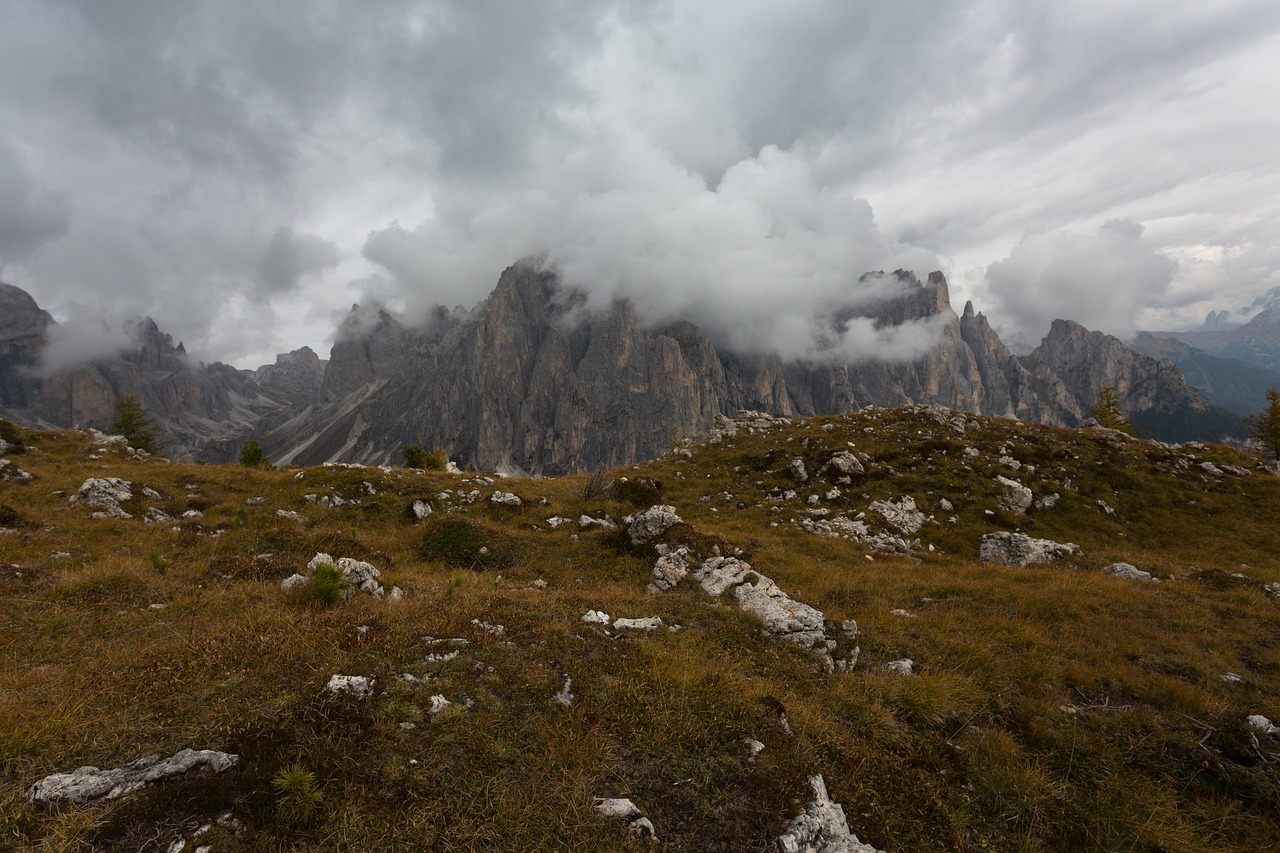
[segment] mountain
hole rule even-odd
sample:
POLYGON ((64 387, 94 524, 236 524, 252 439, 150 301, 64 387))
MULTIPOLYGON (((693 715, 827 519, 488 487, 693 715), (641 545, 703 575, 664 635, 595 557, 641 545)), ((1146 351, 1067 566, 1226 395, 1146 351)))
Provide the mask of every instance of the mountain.
MULTIPOLYGON (((922 322, 937 330, 936 344, 913 361, 782 360, 774 354, 733 352, 688 319, 650 328, 623 299, 602 310, 588 310, 585 297, 533 262, 519 262, 504 271, 491 295, 471 310, 440 308, 412 327, 380 307, 355 305, 339 329, 327 363, 306 347, 252 371, 196 363, 149 319, 139 322, 133 347, 45 377, 34 371, 54 320, 17 287, 0 292, 8 309, 0 334, 0 415, 34 426, 80 425, 107 428, 117 396, 136 393, 160 425, 166 452, 177 457, 222 461, 233 459, 244 440, 255 438, 274 462, 308 465, 331 461, 399 464, 404 446, 439 448, 466 468, 549 474, 622 465, 659 456, 676 440, 710 434, 719 417, 752 409, 787 418, 845 413, 865 407, 928 403, 983 414, 1068 426, 1085 421, 1100 387, 1116 386, 1122 406, 1149 435, 1165 440, 1220 439, 1244 434, 1238 420, 1214 409, 1185 383, 1175 365, 1134 352, 1116 339, 1061 320, 1029 355, 1015 356, 971 303, 956 315, 943 274, 935 272, 922 282, 907 271, 896 271, 897 295, 869 308, 877 328, 922 322)), ((853 317, 836 314, 822 319, 822 326, 835 339, 853 317)))
POLYGON ((193 365, 180 342, 178 346, 147 317, 135 325, 133 344, 115 355, 97 358, 64 370, 45 374, 39 359, 57 322, 21 289, 0 283, 0 416, 34 427, 83 426, 106 430, 114 418, 115 399, 135 394, 157 424, 163 453, 177 457, 224 461, 232 460, 255 423, 268 414, 285 408, 299 398, 293 393, 259 384, 253 373, 219 363, 193 365))
POLYGON ((1154 333, 1142 332, 1126 343, 1134 350, 1154 358, 1168 358, 1179 368, 1189 384, 1203 395, 1209 402, 1237 415, 1246 416, 1260 411, 1265 406, 1265 393, 1269 388, 1280 386, 1280 373, 1251 365, 1237 359, 1217 357, 1177 339, 1158 336, 1154 333))
POLYGON ((619 465, 662 454, 677 438, 707 435, 718 417, 749 408, 788 418, 841 413, 870 405, 893 406, 916 402, 1053 424, 1074 425, 1084 421, 1100 386, 1115 385, 1123 404, 1153 436, 1173 440, 1233 435, 1171 365, 1130 351, 1117 339, 1062 321, 1030 356, 1017 359, 970 303, 959 317, 952 310, 945 277, 935 272, 924 282, 898 270, 904 294, 877 306, 873 316, 880 326, 940 318, 939 342, 921 358, 910 362, 790 362, 766 354, 742 355, 721 348, 691 321, 647 329, 625 300, 575 323, 582 301, 551 272, 521 262, 504 271, 494 292, 470 313, 439 310, 425 329, 408 329, 388 313, 354 309, 347 325, 351 334, 333 349, 318 399, 257 433, 272 460, 304 464, 336 460, 396 464, 405 445, 441 448, 461 464, 485 469, 551 473, 619 465))
POLYGON ((1239 327, 1214 331, 1176 332, 1150 332, 1155 336, 1179 341, 1218 357, 1235 359, 1265 370, 1280 372, 1280 306, 1272 305, 1270 299, 1257 303, 1269 305, 1239 327))

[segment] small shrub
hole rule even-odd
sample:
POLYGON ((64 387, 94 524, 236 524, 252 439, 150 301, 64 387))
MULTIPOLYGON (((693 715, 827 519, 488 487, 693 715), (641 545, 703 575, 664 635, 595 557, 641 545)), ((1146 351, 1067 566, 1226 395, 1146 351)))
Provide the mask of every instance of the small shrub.
POLYGON ((409 445, 402 450, 405 460, 405 465, 409 468, 424 470, 445 470, 447 463, 447 459, 443 451, 439 449, 428 452, 416 445, 409 445))
POLYGON ((287 820, 295 822, 304 822, 313 817, 324 802, 323 795, 314 773, 299 763, 295 763, 278 771, 271 781, 276 794, 276 802, 278 813, 287 820))
POLYGON ((421 541, 420 552, 424 559, 441 561, 449 565, 462 568, 481 569, 505 564, 509 561, 498 547, 490 543, 487 536, 466 520, 455 518, 443 518, 428 523, 428 527, 421 541))
POLYGON ((264 467, 269 465, 269 461, 265 455, 262 449, 256 440, 250 440, 242 445, 240 456, 240 464, 246 467, 264 467))
POLYGON ((151 550, 148 556, 150 563, 158 575, 163 575, 171 565, 171 561, 165 557, 157 550, 151 550))
POLYGON ((609 493, 612 484, 603 470, 592 472, 584 483, 580 491, 580 496, 585 500, 593 500, 609 493))
POLYGON ((337 605, 346 599, 351 584, 342 571, 333 565, 319 565, 314 572, 310 586, 311 600, 325 607, 337 605))
POLYGON ((37 526, 16 510, 8 505, 0 504, 0 528, 18 529, 23 528, 32 528, 37 526))

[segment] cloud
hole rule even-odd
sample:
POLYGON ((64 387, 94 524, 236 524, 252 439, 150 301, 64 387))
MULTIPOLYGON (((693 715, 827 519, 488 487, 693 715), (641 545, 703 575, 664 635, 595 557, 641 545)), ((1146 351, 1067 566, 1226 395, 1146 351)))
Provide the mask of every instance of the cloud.
POLYGON ((1178 264, 1144 243, 1142 224, 1128 220, 1109 220, 1091 236, 1066 231, 1025 236, 1006 259, 988 265, 985 276, 990 293, 998 300, 998 316, 1012 325, 1023 339, 1035 339, 1044 334, 1054 319, 1073 319, 1087 327, 1126 338, 1135 331, 1138 312, 1169 289, 1178 264))
POLYGON ((267 296, 276 296, 294 291, 304 277, 322 272, 337 265, 341 256, 337 246, 330 241, 311 234, 298 233, 290 226, 281 226, 274 231, 262 255, 257 272, 260 291, 267 296))
POLYGON ((897 335, 895 347, 883 347, 885 335, 856 325, 834 351, 821 349, 816 324, 824 317, 846 309, 869 308, 903 290, 894 277, 859 278, 862 271, 906 267, 933 269, 935 257, 882 238, 866 201, 816 185, 807 152, 770 147, 729 167, 715 188, 646 141, 602 128, 582 127, 580 144, 567 152, 557 150, 535 165, 529 186, 484 194, 471 191, 438 196, 436 216, 410 231, 397 223, 370 235, 363 254, 404 286, 409 316, 422 316, 436 304, 470 303, 490 288, 498 271, 493 258, 540 256, 571 286, 588 294, 589 306, 600 310, 621 297, 632 302, 642 320, 654 325, 689 318, 736 352, 775 352, 787 358, 813 358, 838 352, 848 358, 911 358, 936 343, 936 335, 897 335))
POLYGON ((115 356, 135 345, 138 340, 139 327, 137 319, 101 314, 97 309, 78 303, 73 303, 67 307, 66 317, 59 323, 48 327, 44 347, 34 371, 37 376, 47 377, 91 360, 115 356))
POLYGON ((42 245, 66 234, 71 220, 70 206, 66 196, 55 191, 40 188, 16 152, 0 143, 0 265, 21 261, 42 245))
MULTIPOLYGON (((1144 323, 1203 310, 1214 280, 1241 306, 1277 277, 1280 179, 1273 155, 1280 115, 1256 106, 1280 99, 1280 5, 1270 0, 1169 1, 1156 16, 1139 0, 1086 0, 1067 6, 1000 0, 860 4, 828 0, 558 0, 525 4, 467 0, 168 3, 155 0, 10 0, 0 45, 0 148, 22 156, 0 155, 0 252, 6 277, 53 310, 72 302, 150 315, 197 354, 256 366, 306 342, 320 351, 334 329, 315 319, 339 315, 377 278, 380 303, 415 310, 435 301, 471 305, 489 292, 502 268, 526 254, 545 253, 600 297, 628 294, 651 318, 693 309, 735 341, 804 351, 812 316, 868 269, 984 269, 1030 234, 1091 233, 1107 218, 1143 221, 1149 247, 1181 260, 1171 288, 1145 295, 1144 323)), ((985 277, 951 277, 971 296, 995 295, 985 277)))

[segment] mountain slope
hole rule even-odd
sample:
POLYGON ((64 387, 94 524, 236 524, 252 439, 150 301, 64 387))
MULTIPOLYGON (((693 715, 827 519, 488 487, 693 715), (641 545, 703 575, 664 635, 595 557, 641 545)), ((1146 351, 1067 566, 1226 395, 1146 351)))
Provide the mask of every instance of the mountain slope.
POLYGON ((8 849, 166 850, 179 841, 230 853, 273 849, 654 850, 622 821, 595 813, 596 798, 628 798, 649 821, 664 851, 771 850, 815 796, 807 779, 818 773, 859 839, 885 851, 1267 850, 1279 846, 1280 737, 1249 717, 1280 719, 1280 639, 1274 595, 1280 588, 1280 480, 1230 448, 1172 447, 1097 429, 1067 430, 918 406, 788 422, 756 415, 720 424, 713 438, 605 476, 538 480, 333 466, 281 471, 129 460, 122 448, 75 432, 33 434, 19 462, 34 478, 0 483, 1 617, 12 667, 0 668, 0 845, 8 849), (48 775, 88 765, 105 768, 186 749, 227 751, 237 762, 87 805, 31 803, 27 796, 48 775), (316 563, 316 552, 368 562, 387 593, 323 602, 315 579, 286 594, 280 583, 316 563), (1081 549, 1053 562, 1020 566, 980 561, 982 537, 1018 531, 1081 549), (91 518, 90 495, 70 503, 88 477, 124 480, 123 517, 91 518), (622 520, 654 503, 674 507, 680 523, 643 525, 640 545, 622 520), (730 555, 751 565, 718 596, 704 587, 730 555), (326 691, 336 674, 373 678, 367 698, 326 691), (816 612, 819 647, 787 638, 816 612), (1120 560, 1157 575, 1159 583, 1107 573, 1120 560), (617 622, 660 616, 656 631, 617 622), (434 509, 423 522, 409 509, 418 500, 434 509), (822 651, 845 667, 828 673, 822 651))
POLYGON ((1134 350, 1154 358, 1167 358, 1176 364, 1190 384, 1210 402, 1240 416, 1254 415, 1265 406, 1265 392, 1270 388, 1280 386, 1280 372, 1263 369, 1232 358, 1214 356, 1181 341, 1144 332, 1127 343, 1134 350))

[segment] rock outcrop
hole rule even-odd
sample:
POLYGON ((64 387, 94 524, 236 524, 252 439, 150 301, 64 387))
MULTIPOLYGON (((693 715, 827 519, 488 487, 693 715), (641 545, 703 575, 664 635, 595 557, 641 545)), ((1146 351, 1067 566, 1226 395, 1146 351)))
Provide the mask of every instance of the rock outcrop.
POLYGON ((104 770, 90 766, 81 767, 73 771, 49 775, 33 786, 28 796, 32 802, 45 803, 67 802, 84 803, 100 799, 118 799, 150 785, 206 768, 215 773, 222 772, 238 764, 239 756, 218 751, 185 749, 166 759, 156 755, 141 758, 114 769, 104 770))
POLYGON ((981 561, 1017 566, 1023 566, 1035 563, 1046 563, 1076 554, 1080 549, 1074 543, 1058 543, 1050 540, 1033 538, 1024 534, 1002 531, 984 535, 981 539, 979 556, 981 561))
POLYGON ((801 815, 792 820, 787 829, 778 840, 778 846, 783 853, 883 853, 872 846, 863 843, 851 832, 842 806, 831 800, 822 775, 815 775, 809 779, 815 798, 805 808, 801 815))

